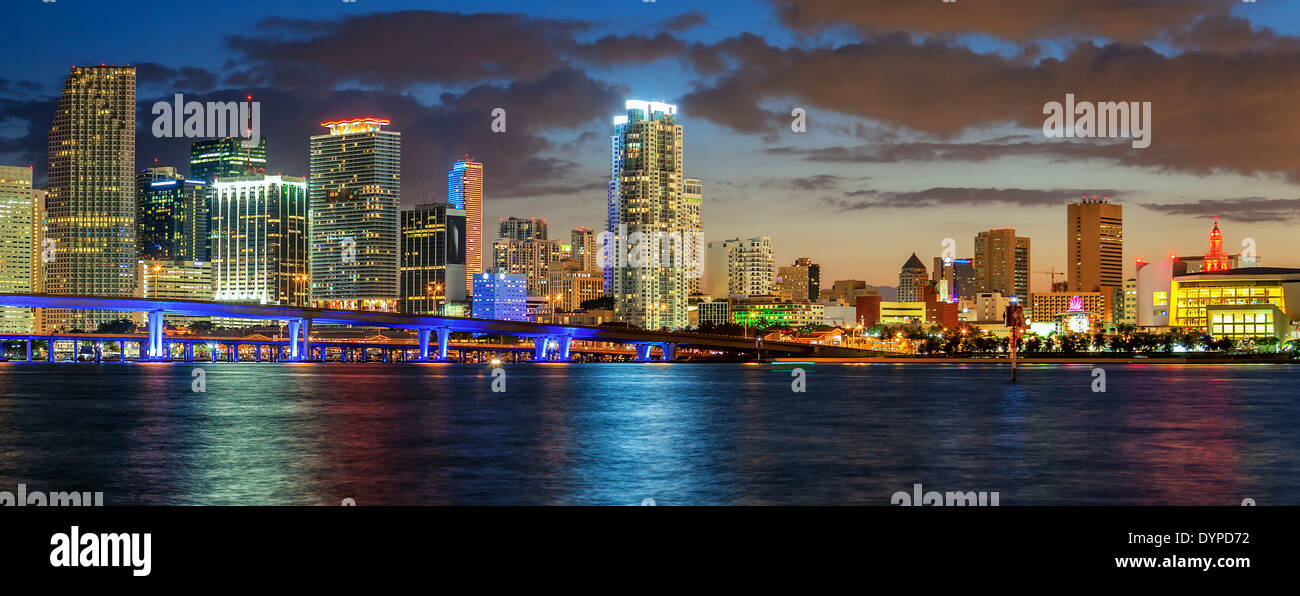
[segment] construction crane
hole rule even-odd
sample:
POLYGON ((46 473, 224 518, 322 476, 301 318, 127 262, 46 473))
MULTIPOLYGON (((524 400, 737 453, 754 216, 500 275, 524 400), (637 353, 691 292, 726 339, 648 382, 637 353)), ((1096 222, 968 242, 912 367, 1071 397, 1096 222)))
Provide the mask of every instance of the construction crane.
POLYGON ((1049 274, 1051 281, 1051 287, 1054 288, 1056 283, 1055 280, 1057 276, 1064 276, 1068 274, 1065 272, 1057 272, 1054 267, 1053 267, 1046 271, 1036 271, 1033 273, 1044 274, 1049 274))

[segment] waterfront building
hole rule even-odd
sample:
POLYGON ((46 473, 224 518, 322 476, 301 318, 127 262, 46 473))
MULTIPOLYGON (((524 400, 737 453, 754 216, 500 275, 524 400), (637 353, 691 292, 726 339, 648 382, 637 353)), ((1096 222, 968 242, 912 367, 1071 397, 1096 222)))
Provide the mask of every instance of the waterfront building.
POLYGON ((448 173, 448 202, 455 208, 464 210, 466 214, 466 281, 468 292, 473 293, 472 277, 484 272, 483 208, 484 178, 484 165, 467 155, 454 163, 448 173))
POLYGON ((1268 267, 1253 267, 1175 275, 1171 282, 1169 297, 1170 309, 1169 326, 1206 331, 1216 337, 1228 337, 1236 339, 1267 336, 1287 337, 1300 314, 1300 269, 1268 267))
POLYGON ((715 297, 735 296, 740 297, 772 295, 774 288, 773 251, 770 237, 763 236, 743 240, 737 239, 708 242, 706 272, 708 276, 706 287, 708 295, 715 297))
POLYGON ((1106 304, 1101 313, 1105 322, 1110 323, 1123 318, 1123 210, 1121 205, 1110 203, 1109 197, 1084 196, 1079 203, 1073 203, 1067 206, 1067 253, 1069 260, 1065 292, 1100 292, 1106 304))
POLYGON ((547 289, 548 274, 552 267, 558 265, 562 258, 562 244, 557 240, 523 240, 503 238, 494 241, 492 253, 492 271, 523 275, 527 282, 527 295, 532 296, 548 296, 554 294, 547 289))
POLYGON ((466 216, 464 210, 454 208, 448 203, 420 204, 401 212, 401 313, 440 314, 442 306, 450 302, 464 302, 468 296, 464 272, 466 265, 466 216))
POLYGON ((731 322, 731 301, 726 298, 706 298, 699 301, 696 305, 697 327, 706 323, 711 323, 714 325, 723 325, 731 322))
POLYGON ((597 270, 581 270, 581 262, 576 260, 565 260, 551 266, 547 273, 546 294, 552 301, 552 310, 567 312, 579 309, 583 302, 600 298, 604 295, 603 271, 597 270))
MULTIPOLYGON (((211 263, 202 261, 170 260, 152 260, 144 259, 137 262, 137 296, 141 298, 164 300, 191 300, 212 301, 214 294, 211 263)), ((209 319, 207 317, 184 315, 168 315, 167 323, 178 323, 209 319)), ((141 317, 138 323, 145 322, 141 317)))
POLYGON ((976 291, 980 293, 996 292, 1008 297, 1015 296, 1023 305, 1029 301, 1031 263, 1030 238, 1016 236, 1014 228, 1000 228, 978 233, 974 241, 975 250, 974 269, 976 291))
POLYGON ((913 302, 922 301, 928 279, 928 274, 925 266, 914 252, 902 267, 899 274, 898 295, 898 301, 905 302, 913 302))
POLYGON ((1137 282, 1136 278, 1131 278, 1124 281, 1123 292, 1124 296, 1123 300, 1124 310, 1121 322, 1130 325, 1137 325, 1137 282))
POLYGON ((1100 292, 1042 292, 1031 294, 1032 322, 1050 322, 1058 324, 1058 328, 1080 333, 1085 333, 1098 328, 1109 319, 1106 313, 1110 300, 1100 292))
MULTIPOLYGON (((48 143, 47 238, 53 241, 51 259, 43 260, 45 291, 51 294, 120 297, 129 297, 135 294, 136 241, 135 234, 136 197, 135 189, 136 71, 133 67, 106 66, 72 67, 56 107, 48 143)), ((45 322, 50 329, 94 331, 99 324, 120 319, 120 312, 44 309, 45 322)))
POLYGON ((607 231, 612 235, 616 246, 649 245, 649 257, 636 260, 621 258, 626 251, 614 250, 619 257, 605 264, 606 294, 614 297, 617 320, 648 329, 680 329, 689 325, 688 298, 699 285, 688 278, 698 274, 698 260, 691 259, 699 234, 698 210, 687 200, 687 179, 684 174, 683 127, 677 123, 677 106, 665 103, 629 100, 625 104, 625 113, 614 118, 614 134, 611 138, 611 177, 608 187, 607 231))
POLYGON ((137 173, 136 180, 137 205, 136 222, 137 253, 140 258, 150 260, 207 261, 210 255, 209 238, 209 207, 208 184, 201 180, 188 179, 173 167, 157 166, 144 169, 137 173))
MULTIPOLYGON (((25 294, 34 292, 33 283, 36 265, 40 262, 33 260, 34 232, 33 220, 37 217, 36 198, 33 191, 32 168, 25 166, 0 166, 0 293, 25 294)), ((35 329, 33 309, 20 307, 0 307, 0 333, 11 334, 22 334, 33 333, 35 329)))
POLYGON ((308 235, 308 186, 305 178, 279 175, 257 175, 219 179, 212 186, 211 230, 213 294, 218 301, 234 301, 306 307, 310 298, 308 235))
POLYGON ((317 306, 327 308, 398 311, 400 258, 399 245, 401 133, 382 129, 390 122, 385 119, 363 117, 353 119, 322 122, 328 133, 310 137, 310 176, 308 188, 310 204, 310 229, 311 301, 317 306))
POLYGON ((779 267, 773 290, 781 299, 796 301, 818 301, 820 292, 820 266, 807 257, 802 257, 795 260, 793 265, 779 267))
POLYGON ((474 291, 472 297, 472 314, 473 318, 519 321, 528 321, 526 278, 522 275, 499 272, 487 272, 474 276, 474 291))
POLYGON ((770 296, 764 297, 760 296, 734 302, 731 306, 731 319, 733 323, 744 325, 763 327, 771 325, 798 327, 823 324, 825 319, 825 306, 817 302, 783 302, 770 296))

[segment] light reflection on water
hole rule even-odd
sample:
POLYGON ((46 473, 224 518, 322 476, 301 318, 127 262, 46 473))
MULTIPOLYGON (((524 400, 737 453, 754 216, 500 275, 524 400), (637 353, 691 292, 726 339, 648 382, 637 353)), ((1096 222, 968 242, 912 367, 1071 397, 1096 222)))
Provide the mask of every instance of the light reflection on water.
POLYGON ((1248 496, 1260 504, 1300 504, 1300 406, 1293 395, 1300 368, 1286 365, 1107 365, 1107 393, 1092 393, 1091 365, 1027 365, 1011 385, 1004 365, 818 365, 807 367, 806 393, 791 392, 791 371, 741 365, 507 365, 507 392, 492 393, 489 366, 436 364, 205 364, 207 393, 191 393, 191 364, 0 364, 0 490, 102 490, 108 504, 329 504, 351 497, 359 504, 636 504, 649 497, 659 504, 889 504, 890 495, 920 482, 928 491, 999 491, 1001 504, 1142 504, 1235 505, 1248 496))

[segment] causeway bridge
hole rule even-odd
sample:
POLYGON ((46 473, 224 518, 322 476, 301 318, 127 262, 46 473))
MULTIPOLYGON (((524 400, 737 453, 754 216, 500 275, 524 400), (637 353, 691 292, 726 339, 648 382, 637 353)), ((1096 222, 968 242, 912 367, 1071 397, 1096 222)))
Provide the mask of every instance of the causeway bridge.
MULTIPOLYGON (((838 346, 766 341, 759 344, 752 338, 681 332, 655 331, 616 327, 600 327, 396 313, 266 305, 250 303, 92 296, 71 296, 36 294, 0 294, 0 306, 54 309, 67 309, 145 313, 149 332, 143 337, 130 335, 78 334, 3 335, 0 341, 26 342, 27 360, 31 361, 32 341, 95 342, 97 359, 102 345, 115 343, 124 361, 128 342, 138 344, 141 361, 194 360, 195 346, 208 345, 211 359, 218 356, 212 345, 225 346, 226 360, 239 361, 240 347, 252 346, 255 361, 326 361, 327 349, 337 348, 339 361, 369 359, 369 350, 376 350, 384 361, 450 361, 451 333, 492 334, 532 339, 531 361, 572 361, 575 341, 620 344, 633 348, 637 361, 651 361, 657 347, 662 361, 675 360, 678 348, 788 357, 866 357, 875 353, 867 350, 838 346), (287 325, 287 339, 273 340, 166 336, 163 329, 168 315, 247 319, 281 323, 287 325), (414 346, 394 339, 370 343, 332 339, 311 339, 313 325, 338 325, 408 330, 417 333, 414 346)), ((484 350, 488 347, 468 345, 459 348, 484 350)), ((518 348, 490 348, 518 352, 518 348)), ((74 342, 74 360, 79 349, 74 342)))

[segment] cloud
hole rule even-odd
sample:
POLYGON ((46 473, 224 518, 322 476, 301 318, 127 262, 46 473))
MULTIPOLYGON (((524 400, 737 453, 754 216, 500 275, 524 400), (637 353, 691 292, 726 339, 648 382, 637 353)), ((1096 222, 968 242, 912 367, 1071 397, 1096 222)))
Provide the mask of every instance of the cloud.
POLYGON ((801 32, 814 32, 845 24, 872 31, 907 31, 932 34, 984 33, 1012 41, 1070 38, 1102 38, 1133 43, 1153 39, 1168 31, 1185 28, 1201 17, 1227 15, 1240 0, 981 0, 970 2, 875 0, 772 0, 783 23, 801 32))
POLYGON ((1269 199, 1261 197, 1246 197, 1226 199, 1204 199, 1193 202, 1167 203, 1141 203, 1141 207, 1168 215, 1183 215, 1201 218, 1211 218, 1216 216, 1222 219, 1250 223, 1283 223, 1295 221, 1300 218, 1300 199, 1269 199))
POLYGON ((1087 194, 1103 194, 1110 197, 1119 193, 1114 190, 1040 189, 947 187, 935 187, 924 190, 901 192, 885 192, 873 190, 848 191, 841 197, 822 196, 819 201, 837 211, 851 211, 873 209, 926 209, 959 206, 987 206, 991 204, 1011 205, 1017 207, 1054 207, 1069 204, 1076 197, 1087 194))
POLYGON ((669 18, 662 23, 663 28, 670 31, 685 31, 705 24, 709 21, 706 14, 700 11, 692 11, 669 18))

